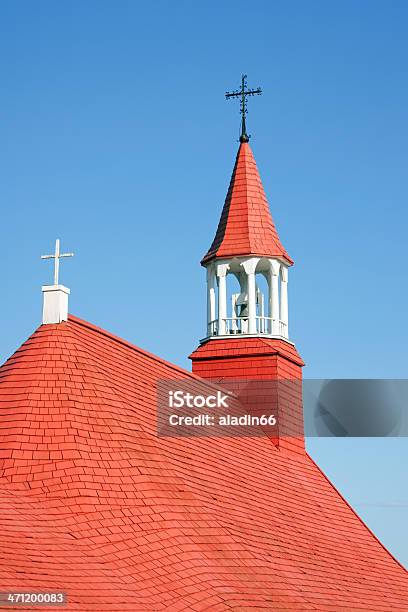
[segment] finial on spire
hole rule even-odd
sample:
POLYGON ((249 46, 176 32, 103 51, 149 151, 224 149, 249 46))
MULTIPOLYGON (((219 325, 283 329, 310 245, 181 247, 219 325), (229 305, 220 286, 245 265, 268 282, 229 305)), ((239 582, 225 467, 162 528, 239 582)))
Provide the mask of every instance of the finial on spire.
POLYGON ((244 143, 249 141, 250 135, 247 134, 246 127, 247 101, 247 96, 258 95, 262 95, 262 90, 259 86, 257 89, 247 89, 247 75, 243 74, 242 79, 241 88, 232 92, 226 92, 225 96, 226 99, 235 98, 241 98, 240 103, 240 112, 242 116, 241 123, 241 129, 240 142, 244 143))
POLYGON ((51 255, 42 255, 40 259, 54 259, 54 285, 59 285, 59 262, 60 258, 73 257, 75 253, 60 253, 60 240, 56 238, 55 249, 55 253, 51 255))

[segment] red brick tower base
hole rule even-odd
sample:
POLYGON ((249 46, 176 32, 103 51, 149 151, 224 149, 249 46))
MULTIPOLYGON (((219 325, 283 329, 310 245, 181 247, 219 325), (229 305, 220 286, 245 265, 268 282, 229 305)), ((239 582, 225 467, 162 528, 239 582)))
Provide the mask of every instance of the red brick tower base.
MULTIPOLYGON (((212 338, 204 342, 190 355, 193 373, 201 377, 221 384, 230 381, 277 381, 277 385, 272 386, 270 393, 274 393, 273 401, 276 401, 276 394, 278 389, 278 430, 277 438, 273 441, 280 447, 303 453, 304 446, 302 396, 301 392, 302 370, 304 363, 293 344, 283 340, 273 338, 249 337, 242 336, 233 338, 212 338)), ((261 389, 267 389, 266 385, 261 389)))

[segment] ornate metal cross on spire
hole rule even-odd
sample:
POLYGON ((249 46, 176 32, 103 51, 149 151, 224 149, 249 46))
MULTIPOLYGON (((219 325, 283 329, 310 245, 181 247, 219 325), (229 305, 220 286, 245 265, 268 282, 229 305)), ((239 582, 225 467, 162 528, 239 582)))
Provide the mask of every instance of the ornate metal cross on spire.
POLYGON ((54 285, 59 285, 59 262, 60 258, 70 257, 74 256, 74 253, 60 253, 60 240, 56 238, 55 249, 55 253, 51 255, 42 255, 40 259, 54 259, 54 285))
POLYGON ((260 87, 256 89, 247 89, 247 75, 242 75, 242 80, 241 89, 230 92, 226 92, 225 96, 226 99, 235 98, 241 98, 240 105, 240 110, 242 117, 241 124, 241 128, 240 143, 248 142, 250 137, 246 131, 247 98, 249 96, 262 94, 262 91, 260 87))

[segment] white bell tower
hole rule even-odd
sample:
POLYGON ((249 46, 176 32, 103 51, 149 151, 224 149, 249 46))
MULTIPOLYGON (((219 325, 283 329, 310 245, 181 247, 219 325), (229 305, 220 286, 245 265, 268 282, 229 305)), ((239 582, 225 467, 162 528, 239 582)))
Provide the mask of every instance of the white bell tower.
MULTIPOLYGON (((272 218, 267 199, 246 132, 245 121, 245 112, 243 112, 242 134, 227 194, 213 242, 201 262, 207 271, 207 332, 205 340, 212 338, 260 336, 288 340, 288 268, 294 264, 281 242, 272 218)), ((243 77, 242 88, 246 85, 243 77)))
POLYGON ((207 271, 207 338, 215 337, 248 336, 264 336, 288 339, 288 263, 277 258, 257 257, 235 257, 228 259, 217 259, 205 264, 207 271), (240 293, 231 293, 231 299, 229 300, 228 284, 233 275, 239 283, 240 293), (262 276, 266 279, 267 287, 266 296, 257 281, 258 276, 262 276))

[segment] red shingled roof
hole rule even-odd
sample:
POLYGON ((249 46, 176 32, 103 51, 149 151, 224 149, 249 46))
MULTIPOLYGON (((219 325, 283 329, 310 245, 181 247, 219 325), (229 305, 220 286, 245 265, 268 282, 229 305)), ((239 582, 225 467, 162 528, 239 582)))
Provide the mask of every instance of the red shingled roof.
POLYGON ((407 574, 365 526, 306 454, 277 449, 268 438, 157 438, 155 385, 158 378, 187 378, 193 375, 72 316, 68 322, 40 327, 0 369, 0 522, 1 526, 0 575, 1 590, 62 590, 68 593, 68 610, 168 611, 285 610, 408 610, 407 574))
POLYGON ((234 168, 215 238, 209 250, 201 262, 204 264, 214 258, 230 257, 240 255, 254 255, 272 257, 281 257, 290 264, 294 263, 282 245, 273 222, 264 190, 252 151, 248 143, 241 143, 238 151, 234 168))

